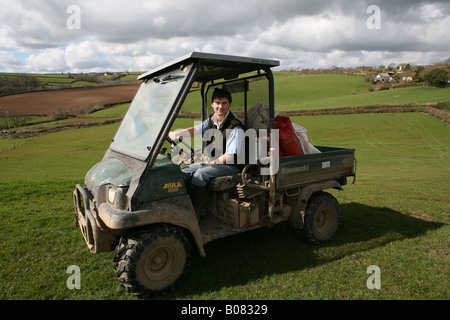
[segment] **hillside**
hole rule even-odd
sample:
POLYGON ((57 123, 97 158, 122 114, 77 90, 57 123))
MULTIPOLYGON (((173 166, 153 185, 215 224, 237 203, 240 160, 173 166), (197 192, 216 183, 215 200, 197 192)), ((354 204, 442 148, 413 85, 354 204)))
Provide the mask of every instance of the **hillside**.
MULTIPOLYGON (((386 110, 393 106, 432 106, 444 101, 447 106, 450 99, 450 88, 440 88, 421 86, 408 87, 386 90, 378 90, 361 76, 338 74, 321 74, 303 75, 296 72, 275 72, 275 105, 277 111, 313 110, 346 107, 358 107, 382 105, 386 110)), ((76 117, 78 122, 92 121, 85 118, 86 114, 102 109, 107 105, 132 101, 139 84, 135 82, 130 84, 34 92, 4 96, 0 97, 0 128, 11 128, 43 122, 54 120, 60 120, 70 116, 76 117), (29 117, 22 119, 15 124, 7 118, 17 114, 36 115, 47 115, 46 119, 29 117)), ((197 118, 199 110, 199 96, 198 91, 188 95, 181 111, 186 112, 197 118)), ((117 111, 114 107, 101 112, 102 116, 90 113, 89 117, 103 118, 116 118, 120 120, 127 110, 126 106, 117 111)), ((233 111, 243 110, 242 98, 234 100, 233 111)), ((253 101, 249 101, 249 106, 253 106, 253 101)), ((401 111, 392 109, 395 112, 401 111)))
POLYGON ((135 82, 140 72, 136 72, 130 73, 126 72, 116 73, 107 73, 100 74, 98 73, 89 73, 73 74, 69 73, 53 74, 35 74, 13 73, 0 73, 0 96, 10 94, 30 92, 46 90, 66 89, 71 88, 90 87, 131 83, 135 82))
POLYGON ((306 110, 335 107, 354 106, 362 106, 382 104, 383 105, 394 105, 407 104, 418 105, 432 103, 436 103, 450 100, 450 87, 445 89, 422 86, 408 87, 388 90, 370 91, 372 85, 365 81, 364 77, 338 74, 299 75, 292 72, 290 73, 281 73, 276 75, 276 106, 277 110, 306 110))
MULTIPOLYGON (((363 76, 359 76, 340 74, 321 74, 303 75, 296 72, 274 72, 276 94, 275 101, 277 110, 303 110, 334 107, 384 104, 386 105, 412 104, 416 105, 441 102, 450 100, 450 87, 444 89, 432 87, 418 86, 395 89, 376 91, 376 87, 367 82, 363 76)), ((137 83, 133 81, 133 84, 115 86, 111 94, 115 91, 121 91, 125 88, 131 88, 124 99, 123 96, 114 102, 114 96, 106 102, 94 98, 96 90, 101 96, 106 89, 101 86, 97 88, 78 88, 79 91, 65 90, 48 91, 14 95, 0 98, 0 110, 5 109, 21 113, 36 114, 50 114, 61 108, 69 110, 75 106, 88 105, 92 106, 96 104, 127 101, 132 99, 137 88, 137 83), (33 101, 33 109, 30 109, 27 102, 29 100, 33 101), (89 97, 83 97, 85 92, 89 92, 89 97), (63 99, 67 94, 71 94, 69 98, 63 99), (42 95, 47 97, 41 102, 42 95)), ((197 111, 198 103, 188 99, 184 109, 193 112, 197 111)), ((54 78, 60 81, 69 81, 67 77, 60 76, 54 78)), ((44 79, 53 79, 48 74, 44 79)), ((128 74, 127 79, 135 76, 128 74)), ((93 87, 99 84, 91 83, 93 87)))

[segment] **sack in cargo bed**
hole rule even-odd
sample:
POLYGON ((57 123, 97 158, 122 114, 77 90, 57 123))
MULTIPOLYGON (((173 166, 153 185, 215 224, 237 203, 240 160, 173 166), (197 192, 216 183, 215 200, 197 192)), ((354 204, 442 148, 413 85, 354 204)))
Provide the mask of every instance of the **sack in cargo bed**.
POLYGON ((320 153, 320 151, 310 143, 308 138, 306 134, 307 130, 298 124, 296 123, 292 123, 293 128, 298 138, 304 154, 311 154, 320 153))

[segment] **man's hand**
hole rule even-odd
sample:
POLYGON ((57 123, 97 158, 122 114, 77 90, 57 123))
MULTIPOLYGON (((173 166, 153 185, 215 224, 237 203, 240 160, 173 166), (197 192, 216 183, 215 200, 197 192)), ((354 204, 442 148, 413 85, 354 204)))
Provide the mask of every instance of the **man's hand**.
POLYGON ((179 137, 190 137, 199 133, 197 129, 193 127, 186 129, 181 129, 174 131, 170 131, 168 135, 169 139, 173 141, 177 141, 181 138, 179 137))
POLYGON ((170 140, 175 141, 177 141, 180 137, 180 135, 176 132, 171 132, 173 131, 169 132, 168 136, 170 140))

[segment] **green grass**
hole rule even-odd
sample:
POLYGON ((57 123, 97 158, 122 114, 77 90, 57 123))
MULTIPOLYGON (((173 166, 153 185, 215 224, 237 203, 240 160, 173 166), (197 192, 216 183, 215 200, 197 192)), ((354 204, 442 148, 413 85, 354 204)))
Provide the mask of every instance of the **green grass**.
POLYGON ((276 92, 275 102, 277 110, 304 110, 326 108, 349 106, 376 105, 397 105, 408 104, 419 105, 431 102, 450 101, 450 88, 441 89, 437 88, 420 86, 379 91, 369 92, 367 90, 369 83, 365 81, 364 77, 338 74, 298 75, 294 73, 276 73, 276 84, 275 88, 276 92))
POLYGON ((408 114, 384 114, 306 117, 292 117, 292 121, 300 124, 308 129, 308 137, 313 144, 320 145, 332 145, 337 144, 343 147, 355 148, 358 162, 357 167, 357 188, 351 188, 347 191, 339 194, 350 201, 358 201, 361 197, 378 206, 385 206, 398 208, 400 212, 418 215, 425 214, 441 221, 450 214, 450 206, 448 202, 448 181, 450 181, 450 135, 448 127, 442 122, 429 115, 418 113, 408 114))
MULTIPOLYGON (((207 256, 202 259, 194 249, 192 263, 187 276, 177 289, 162 298, 167 299, 441 299, 448 300, 449 248, 450 230, 448 225, 450 209, 447 190, 450 177, 449 128, 438 119, 421 113, 294 117, 292 121, 307 127, 310 140, 313 144, 355 148, 358 161, 356 185, 345 185, 345 192, 333 191, 341 205, 342 217, 340 228, 334 241, 324 246, 309 245, 298 239, 288 225, 278 225, 270 229, 258 230, 212 242, 205 247, 207 256), (381 270, 381 290, 370 290, 366 287, 367 267, 377 264, 381 270)), ((135 299, 119 286, 113 271, 113 253, 94 255, 89 253, 79 230, 74 226, 72 192, 76 183, 83 183, 85 173, 102 158, 118 126, 117 124, 48 134, 24 140, 0 138, 0 146, 18 146, 0 153, 0 242, 2 249, 0 264, 0 299, 135 299), (81 270, 81 290, 70 290, 66 287, 67 267, 77 265, 81 270)), ((174 127, 188 127, 193 119, 180 119, 174 127)))
MULTIPOLYGON (((119 121, 124 116, 128 109, 131 103, 119 103, 119 104, 111 106, 89 114, 76 116, 77 117, 70 117, 66 119, 59 120, 55 120, 53 116, 47 117, 40 117, 34 116, 27 117, 26 123, 27 124, 19 128, 15 128, 12 130, 27 131, 31 132, 45 129, 51 129, 51 128, 68 126, 76 124, 85 124, 100 123, 106 121, 116 120, 119 121)), ((0 142, 0 150, 2 146, 1 139, 0 142)))
POLYGON ((116 118, 123 117, 126 113, 130 105, 130 103, 123 103, 125 104, 120 104, 97 111, 91 114, 87 115, 88 117, 101 118, 116 118))
MULTIPOLYGON (((19 148, 6 152, 0 153, 2 181, 26 180, 24 181, 45 180, 50 177, 57 178, 77 178, 83 180, 84 175, 91 166, 101 160, 119 124, 115 124, 99 127, 94 127, 85 129, 64 131, 39 136, 29 139, 19 148)), ((22 139, 14 139, 8 141, 9 146, 15 140, 19 145, 22 139)), ((0 139, 0 142, 6 140, 0 139)))
POLYGON ((364 77, 328 74, 310 75, 306 76, 291 72, 287 73, 276 73, 275 92, 277 93, 275 98, 277 107, 289 108, 293 106, 295 111, 296 105, 311 104, 326 99, 332 99, 343 96, 349 96, 356 92, 361 92, 367 90, 368 83, 364 81, 364 77))
MULTIPOLYGON (((421 86, 369 92, 367 88, 371 85, 365 81, 365 77, 339 74, 300 75, 294 72, 275 72, 275 108, 280 111, 299 110, 306 110, 350 106, 379 105, 420 105, 430 103, 436 103, 444 101, 450 101, 450 88, 438 88, 421 86)), ((248 107, 254 106, 261 95, 261 89, 266 89, 266 81, 260 81, 252 84, 249 94, 248 107)), ((200 112, 200 95, 197 91, 189 94, 182 110, 194 112, 200 112)), ((243 110, 243 94, 234 93, 233 98, 232 110, 243 110)), ((262 96, 267 103, 268 97, 262 96)))
POLYGON ((313 101, 307 101, 303 103, 293 104, 288 106, 282 105, 278 106, 278 110, 302 110, 327 108, 349 106, 380 105, 403 105, 407 104, 418 105, 426 104, 430 102, 438 102, 450 100, 450 88, 442 89, 438 88, 416 87, 412 87, 408 88, 394 89, 389 90, 356 94, 347 95, 328 98, 324 98, 313 101))

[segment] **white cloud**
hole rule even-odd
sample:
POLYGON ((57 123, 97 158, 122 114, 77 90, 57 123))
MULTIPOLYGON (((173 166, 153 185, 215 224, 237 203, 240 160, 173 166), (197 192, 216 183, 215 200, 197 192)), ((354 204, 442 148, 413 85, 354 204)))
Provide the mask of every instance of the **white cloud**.
POLYGON ((23 70, 65 72, 115 70, 135 70, 144 71, 192 51, 203 51, 281 59, 282 68, 368 65, 389 64, 385 60, 394 56, 398 62, 429 63, 450 57, 450 2, 413 0, 342 1, 310 0, 230 0, 222 2, 202 0, 135 0, 131 1, 113 0, 79 1, 65 0, 0 0, 2 7, 0 14, 0 71, 23 70), (381 12, 381 30, 368 30, 366 23, 368 18, 367 7, 373 4, 379 5, 381 12), (81 28, 73 30, 67 28, 67 8, 72 4, 80 7, 81 28), (17 52, 29 57, 24 59, 17 52))
POLYGON ((6 51, 0 50, 0 69, 2 69, 7 72, 13 72, 19 68, 21 67, 21 61, 15 56, 13 51, 6 51))
POLYGON ((57 48, 50 48, 48 49, 44 49, 35 54, 32 54, 25 59, 24 65, 25 69, 19 71, 30 73, 41 73, 60 72, 62 67, 66 70, 65 65, 64 50, 57 48))
POLYGON ((420 20, 426 23, 432 22, 438 20, 445 18, 445 14, 443 12, 442 8, 439 7, 435 4, 430 3, 426 3, 421 6, 419 12, 419 16, 420 20))
POLYGON ((167 20, 166 18, 162 16, 157 16, 159 17, 153 18, 153 25, 156 27, 161 27, 167 24, 167 20))
POLYGON ((95 42, 87 40, 77 44, 70 44, 65 50, 65 60, 68 67, 76 72, 79 72, 85 70, 98 71, 102 71, 108 65, 107 61, 107 57, 98 48, 95 42))

